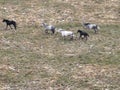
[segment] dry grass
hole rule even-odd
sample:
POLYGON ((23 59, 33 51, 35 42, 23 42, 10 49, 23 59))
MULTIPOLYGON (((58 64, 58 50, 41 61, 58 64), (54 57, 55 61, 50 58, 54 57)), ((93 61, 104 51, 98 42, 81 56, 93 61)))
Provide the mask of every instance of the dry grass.
POLYGON ((11 30, 4 30, 4 23, 0 22, 1 31, 0 29, 0 86, 0 90, 60 90, 119 90, 120 88, 120 56, 120 41, 119 37, 120 33, 119 18, 119 0, 111 0, 107 1, 101 0, 101 2, 98 0, 90 0, 89 3, 85 3, 89 0, 50 0, 49 1, 43 0, 28 0, 30 1, 22 0, 4 0, 0 0, 0 5, 1 3, 0 9, 1 22, 3 18, 13 19, 18 22, 18 30, 15 32, 11 30), (93 31, 87 31, 90 35, 89 39, 87 42, 77 39, 72 41, 68 39, 64 40, 61 38, 59 34, 53 35, 49 34, 45 34, 43 29, 39 24, 44 21, 56 25, 54 26, 65 28, 63 29, 71 30, 76 33, 77 29, 83 29, 81 24, 83 21, 87 21, 94 22, 99 24, 101 28, 100 33, 95 35, 93 31))

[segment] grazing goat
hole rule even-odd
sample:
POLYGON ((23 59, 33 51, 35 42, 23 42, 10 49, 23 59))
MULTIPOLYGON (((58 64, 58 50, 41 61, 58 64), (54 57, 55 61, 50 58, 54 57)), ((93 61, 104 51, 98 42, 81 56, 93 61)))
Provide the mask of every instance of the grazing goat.
POLYGON ((98 25, 89 23, 84 23, 83 26, 88 29, 91 30, 92 28, 95 32, 96 34, 100 28, 98 25))
POLYGON ((11 25, 13 25, 15 30, 16 30, 16 22, 12 20, 3 19, 3 21, 1 21, 6 23, 6 28, 7 30, 8 26, 12 29, 11 25))
POLYGON ((45 29, 45 32, 48 33, 48 30, 52 31, 53 35, 55 32, 55 26, 49 25, 45 24, 47 23, 42 23, 42 25, 45 29))
POLYGON ((83 31, 79 30, 78 29, 77 33, 80 33, 79 40, 81 38, 83 38, 81 39, 86 38, 86 41, 88 36, 89 38, 89 34, 83 31))
POLYGON ((66 31, 62 29, 59 31, 61 33, 62 37, 64 37, 65 40, 65 37, 70 36, 72 38, 69 38, 73 40, 74 34, 72 31, 66 31))

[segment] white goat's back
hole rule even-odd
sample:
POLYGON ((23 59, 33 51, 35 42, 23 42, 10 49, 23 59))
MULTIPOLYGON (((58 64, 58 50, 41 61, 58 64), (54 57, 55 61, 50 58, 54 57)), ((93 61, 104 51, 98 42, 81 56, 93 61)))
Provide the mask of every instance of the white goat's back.
POLYGON ((49 30, 54 28, 54 26, 50 25, 46 27, 48 30, 49 28, 49 30))
POLYGON ((93 29, 91 28, 96 27, 96 24, 89 24, 88 27, 89 29, 93 29))
POLYGON ((62 36, 72 36, 73 34, 73 32, 71 31, 61 31, 62 36))

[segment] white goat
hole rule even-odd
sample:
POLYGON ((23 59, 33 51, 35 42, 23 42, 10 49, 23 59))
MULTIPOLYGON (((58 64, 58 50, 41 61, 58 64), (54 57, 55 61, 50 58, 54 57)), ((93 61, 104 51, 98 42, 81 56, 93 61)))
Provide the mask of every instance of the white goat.
POLYGON ((59 31, 64 39, 66 38, 64 37, 70 36, 71 38, 72 40, 74 36, 75 36, 73 32, 71 31, 66 31, 62 29, 59 31))

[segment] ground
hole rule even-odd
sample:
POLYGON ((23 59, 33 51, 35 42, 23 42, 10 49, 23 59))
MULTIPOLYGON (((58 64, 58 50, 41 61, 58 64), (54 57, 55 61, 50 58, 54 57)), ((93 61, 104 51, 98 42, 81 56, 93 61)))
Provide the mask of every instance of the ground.
POLYGON ((0 28, 1 26, 0 33, 0 90, 119 90, 120 88, 120 35, 120 11, 119 13, 120 5, 120 1, 118 0, 86 0, 28 0, 30 1, 24 0, 0 0, 0 15, 1 17, 0 28), (70 38, 63 39, 60 34, 51 35, 49 31, 49 35, 44 32, 44 28, 40 26, 42 22, 45 22, 54 25, 58 28, 62 28, 68 30, 70 30, 74 32, 76 36, 73 41, 68 39, 70 38), (11 19, 16 21, 18 27, 16 31, 10 29, 5 31, 5 23, 1 22, 3 18, 11 19), (91 30, 87 30, 82 27, 83 22, 90 22, 98 24, 100 26, 100 30, 98 34, 96 34, 91 30), (90 36, 87 41, 77 39, 79 38, 78 34, 76 33, 79 28, 89 33, 90 36))

